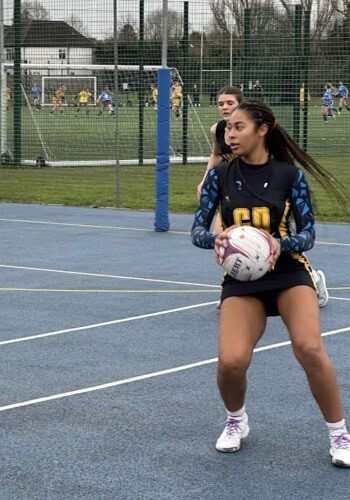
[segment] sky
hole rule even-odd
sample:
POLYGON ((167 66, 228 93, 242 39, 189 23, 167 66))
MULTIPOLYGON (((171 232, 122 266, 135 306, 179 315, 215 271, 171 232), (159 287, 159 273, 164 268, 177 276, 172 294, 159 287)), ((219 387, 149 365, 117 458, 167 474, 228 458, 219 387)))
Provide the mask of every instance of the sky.
MULTIPOLYGON (((82 20, 90 35, 97 38, 103 38, 109 35, 113 32, 113 0, 40 0, 40 3, 49 11, 50 19, 55 20, 65 20, 73 14, 82 20)), ((190 18, 191 29, 200 29, 205 27, 210 21, 211 16, 209 5, 209 0, 189 0, 190 18)), ((122 25, 129 20, 138 21, 139 0, 117 0, 118 16, 118 25, 122 25)), ((162 8, 163 0, 145 0, 145 10, 146 16, 150 11, 162 8)), ((5 23, 10 23, 13 16, 13 0, 3 0, 5 11, 5 23)), ((178 10, 181 14, 183 11, 184 2, 179 0, 168 0, 169 9, 178 10)))

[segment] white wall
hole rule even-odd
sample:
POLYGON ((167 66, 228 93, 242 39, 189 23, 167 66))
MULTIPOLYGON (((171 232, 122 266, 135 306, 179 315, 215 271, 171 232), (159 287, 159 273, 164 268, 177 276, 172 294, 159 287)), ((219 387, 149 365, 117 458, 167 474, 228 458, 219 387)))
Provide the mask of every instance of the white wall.
MULTIPOLYGON (((22 47, 21 52, 22 62, 26 62, 32 64, 61 64, 65 65, 70 64, 84 64, 89 65, 93 64, 92 48, 70 48, 64 47, 58 48, 32 47, 22 47), (60 58, 60 49, 65 52, 66 58, 60 58)), ((54 75, 68 76, 68 71, 66 70, 30 70, 32 74, 56 76, 54 75)), ((91 71, 71 70, 69 75, 88 75, 92 73, 91 71)), ((8 60, 7 62, 12 62, 8 60)))

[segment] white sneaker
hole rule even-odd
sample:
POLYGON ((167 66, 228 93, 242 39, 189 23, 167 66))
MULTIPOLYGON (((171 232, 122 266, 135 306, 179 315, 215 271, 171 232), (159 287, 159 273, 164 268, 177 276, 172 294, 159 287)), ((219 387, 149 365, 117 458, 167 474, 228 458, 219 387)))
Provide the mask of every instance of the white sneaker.
POLYGON ((221 435, 216 443, 216 449, 221 452, 234 452, 239 450, 241 446, 241 440, 247 437, 250 431, 248 423, 248 417, 245 412, 242 417, 228 417, 226 421, 225 427, 221 435))
POLYGON ((342 433, 342 434, 331 436, 331 443, 330 454, 332 457, 332 464, 339 467, 350 467, 350 433, 342 433))
POLYGON ((322 308, 327 304, 329 299, 329 295, 326 284, 326 279, 325 275, 322 270, 313 270, 313 275, 316 282, 317 289, 318 293, 318 297, 319 307, 322 308))

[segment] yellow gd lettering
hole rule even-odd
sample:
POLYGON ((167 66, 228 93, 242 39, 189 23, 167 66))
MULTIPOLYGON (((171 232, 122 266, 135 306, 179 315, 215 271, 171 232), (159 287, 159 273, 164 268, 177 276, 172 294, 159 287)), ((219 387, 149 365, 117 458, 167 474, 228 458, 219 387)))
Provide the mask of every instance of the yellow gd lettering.
POLYGON ((266 207, 252 207, 252 218, 249 209, 245 208, 238 208, 233 211, 233 219, 235 225, 252 225, 259 229, 263 229, 269 232, 271 228, 270 223, 270 210, 266 207))

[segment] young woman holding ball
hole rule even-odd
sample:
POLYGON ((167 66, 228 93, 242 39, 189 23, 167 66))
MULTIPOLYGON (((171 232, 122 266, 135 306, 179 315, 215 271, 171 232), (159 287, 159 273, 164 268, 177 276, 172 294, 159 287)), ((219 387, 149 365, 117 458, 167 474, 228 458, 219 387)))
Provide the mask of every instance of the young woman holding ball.
POLYGON ((229 163, 212 167, 205 179, 192 231, 192 241, 197 247, 215 249, 216 259, 220 260, 220 248, 227 246, 227 231, 236 225, 251 225, 268 233, 272 250, 270 272, 256 281, 240 282, 226 275, 223 282, 221 301, 219 343, 218 386, 227 411, 226 425, 216 444, 217 451, 234 452, 240 448, 242 439, 249 434, 248 416, 245 410, 246 374, 251 361, 254 348, 264 332, 267 316, 280 315, 289 332, 295 356, 304 369, 313 395, 325 419, 330 435, 332 463, 337 466, 350 467, 350 437, 346 428, 334 370, 322 344, 318 303, 314 278, 309 264, 303 253, 313 247, 315 238, 314 217, 308 185, 302 170, 294 165, 295 161, 308 172, 330 193, 346 206, 348 202, 348 194, 341 184, 337 182, 314 160, 300 149, 287 133, 277 122, 271 110, 261 101, 243 101, 228 119, 226 139, 237 158, 229 163), (220 211, 225 230, 219 234, 210 233, 210 225, 218 207, 220 211), (289 223, 293 215, 297 230, 293 234, 289 223))

